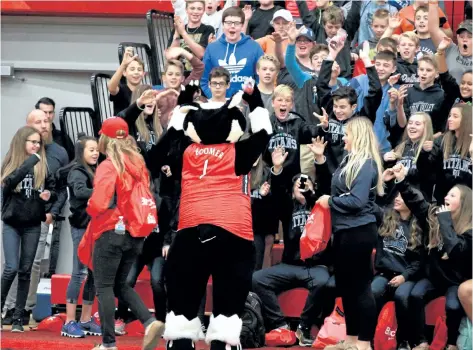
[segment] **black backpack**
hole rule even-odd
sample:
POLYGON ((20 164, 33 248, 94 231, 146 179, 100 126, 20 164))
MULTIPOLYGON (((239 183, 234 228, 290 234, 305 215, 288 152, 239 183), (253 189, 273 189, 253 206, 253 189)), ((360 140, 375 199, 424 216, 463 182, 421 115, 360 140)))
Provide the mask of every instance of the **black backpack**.
POLYGON ((265 330, 260 298, 254 292, 249 292, 245 303, 245 307, 241 318, 243 323, 240 337, 240 341, 243 348, 257 348, 265 346, 265 330))

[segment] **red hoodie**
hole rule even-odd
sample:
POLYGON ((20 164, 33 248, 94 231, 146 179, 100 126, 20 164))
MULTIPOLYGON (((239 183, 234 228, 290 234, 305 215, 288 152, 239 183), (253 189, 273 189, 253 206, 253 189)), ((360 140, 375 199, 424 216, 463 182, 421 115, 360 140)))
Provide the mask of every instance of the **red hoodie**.
MULTIPOLYGON (((86 210, 90 216, 91 220, 77 250, 80 261, 92 269, 92 255, 95 242, 105 231, 114 230, 120 216, 122 216, 126 209, 127 196, 129 196, 135 184, 142 181, 149 187, 149 176, 144 162, 140 160, 139 164, 134 164, 124 155, 125 171, 121 177, 109 158, 102 162, 97 168, 94 180, 94 188, 86 210), (109 207, 115 202, 112 209, 109 207), (115 200, 114 198, 115 192, 117 195, 115 200)), ((132 236, 137 237, 136 229, 124 219, 125 225, 132 236)))

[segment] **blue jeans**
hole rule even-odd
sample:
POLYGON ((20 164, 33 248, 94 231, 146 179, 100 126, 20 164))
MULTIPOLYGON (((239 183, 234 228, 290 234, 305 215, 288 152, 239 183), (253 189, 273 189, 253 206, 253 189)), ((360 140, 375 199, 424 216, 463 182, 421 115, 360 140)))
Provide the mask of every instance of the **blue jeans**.
POLYGON ((29 227, 14 227, 7 224, 3 223, 3 232, 2 236, 5 264, 1 280, 1 308, 3 309, 10 288, 16 276, 18 275, 18 285, 16 299, 15 309, 13 317, 17 319, 21 318, 22 312, 25 306, 28 295, 32 268, 40 236, 41 229, 40 225, 29 227))
POLYGON ((398 326, 396 334, 397 343, 404 341, 411 341, 412 337, 410 333, 410 313, 408 310, 409 297, 412 290, 414 288, 415 282, 411 281, 406 281, 398 287, 392 287, 388 285, 389 279, 381 275, 377 275, 372 282, 371 287, 373 294, 375 298, 378 311, 378 315, 386 303, 393 300, 395 304, 396 317, 398 326))
POLYGON ((446 323, 448 331, 447 345, 455 345, 458 337, 458 331, 464 311, 458 298, 458 286, 442 287, 436 287, 427 279, 425 278, 416 283, 411 293, 409 305, 410 306, 412 323, 412 334, 416 335, 415 344, 427 342, 424 329, 425 323, 425 306, 431 301, 436 298, 444 295, 446 298, 446 323))
POLYGON ((301 315, 301 324, 306 327, 311 327, 317 317, 318 317, 322 310, 323 301, 320 294, 330 277, 326 266, 318 266, 310 267, 291 265, 282 263, 277 265, 264 269, 258 271, 253 274, 252 285, 252 290, 260 297, 262 304, 262 309, 267 331, 280 327, 286 324, 285 318, 281 311, 277 296, 283 292, 295 288, 306 288, 310 291, 301 315))
POLYGON ((71 226, 71 233, 73 245, 73 252, 72 256, 73 262, 73 267, 70 281, 69 282, 66 294, 67 303, 73 304, 77 304, 81 286, 83 281, 87 278, 83 291, 83 305, 89 305, 93 304, 95 293, 95 287, 92 273, 85 265, 81 263, 77 255, 78 247, 86 229, 75 228, 71 226))

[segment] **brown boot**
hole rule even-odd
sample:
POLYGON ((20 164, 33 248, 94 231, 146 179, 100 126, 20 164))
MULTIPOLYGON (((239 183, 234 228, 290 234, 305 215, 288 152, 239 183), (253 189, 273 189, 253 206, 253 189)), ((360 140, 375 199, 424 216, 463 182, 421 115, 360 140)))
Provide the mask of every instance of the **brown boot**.
POLYGON ((165 325, 163 322, 155 320, 151 324, 146 327, 145 334, 143 341, 143 350, 154 350, 158 343, 165 329, 165 325))
POLYGON ((324 348, 324 350, 345 350, 350 344, 345 342, 343 339, 341 342, 340 340, 337 344, 333 345, 329 345, 324 348))

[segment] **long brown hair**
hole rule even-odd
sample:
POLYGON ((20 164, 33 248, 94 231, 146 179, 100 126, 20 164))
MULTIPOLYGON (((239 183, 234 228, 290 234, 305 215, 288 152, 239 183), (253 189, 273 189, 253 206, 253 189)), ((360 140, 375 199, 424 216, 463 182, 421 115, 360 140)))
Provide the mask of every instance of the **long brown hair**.
MULTIPOLYGON (((454 229, 458 236, 472 229, 472 190, 468 187, 464 185, 456 185, 452 188, 458 188, 460 192, 460 206, 459 210, 456 214, 452 214, 452 220, 454 229)), ((436 247, 443 242, 436 213, 438 207, 432 206, 429 211, 428 220, 430 229, 429 234, 429 242, 427 246, 429 250, 436 247)))
MULTIPOLYGON (((411 115, 411 117, 415 115, 422 116, 424 123, 424 130, 423 135, 415 144, 416 148, 417 146, 414 162, 416 162, 422 150, 422 146, 425 141, 433 141, 433 129, 431 117, 426 113, 422 112, 418 112, 411 115)), ((406 145, 407 140, 409 139, 408 135, 407 126, 406 127, 403 134, 402 142, 393 150, 397 159, 401 159, 406 145)))
POLYGON ((458 103, 453 106, 451 110, 455 108, 459 109, 462 116, 459 129, 459 135, 458 139, 455 135, 455 131, 447 131, 444 136, 442 141, 443 151, 443 158, 448 159, 451 154, 455 151, 459 153, 462 158, 466 158, 469 153, 469 149, 471 142, 472 138, 470 135, 472 131, 472 106, 464 103, 458 103), (455 144, 455 150, 453 148, 455 144))
MULTIPOLYGON (((145 118, 149 118, 149 116, 145 115, 144 112, 141 112, 135 123, 137 129, 145 143, 149 143, 151 137, 150 132, 146 124, 145 118)), ((157 140, 163 132, 163 129, 160 120, 160 113, 157 103, 152 116, 153 120, 153 127, 157 140)), ((149 85, 140 85, 133 91, 131 99, 131 103, 134 103, 146 90, 150 90, 153 88, 149 85)))
MULTIPOLYGON (((2 164, 1 171, 1 181, 3 185, 4 179, 20 167, 30 156, 26 152, 26 141, 31 135, 38 134, 42 142, 41 135, 37 130, 29 126, 24 126, 17 131, 11 141, 9 150, 2 164)), ((45 143, 41 143, 38 153, 41 159, 34 167, 34 188, 38 190, 43 188, 47 175, 47 163, 44 145, 45 143)), ((19 192, 21 188, 21 183, 16 187, 15 192, 19 192)))
POLYGON ((98 147, 100 152, 107 155, 107 156, 111 161, 118 173, 120 177, 122 176, 125 171, 125 164, 123 156, 127 156, 128 160, 136 167, 140 167, 144 166, 144 160, 140 153, 139 154, 139 149, 130 138, 126 138, 120 139, 110 138, 102 133, 99 140, 98 147))
MULTIPOLYGON (((401 218, 399 212, 393 209, 389 209, 384 215, 383 218, 383 222, 379 230, 379 235, 383 237, 388 237, 395 238, 395 233, 401 218)), ((411 216, 410 223, 410 232, 411 234, 408 246, 408 250, 413 250, 418 247, 422 245, 422 230, 420 227, 416 218, 411 216)))
POLYGON ((93 178, 95 174, 94 167, 92 167, 86 162, 84 158, 84 154, 86 147, 88 141, 93 141, 98 143, 97 139, 95 137, 84 135, 79 135, 78 141, 76 141, 75 148, 75 157, 73 161, 66 167, 68 167, 72 168, 73 165, 78 164, 79 164, 85 168, 86 170, 91 176, 93 178))

